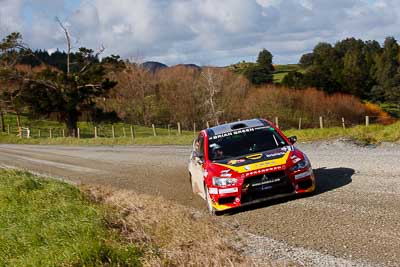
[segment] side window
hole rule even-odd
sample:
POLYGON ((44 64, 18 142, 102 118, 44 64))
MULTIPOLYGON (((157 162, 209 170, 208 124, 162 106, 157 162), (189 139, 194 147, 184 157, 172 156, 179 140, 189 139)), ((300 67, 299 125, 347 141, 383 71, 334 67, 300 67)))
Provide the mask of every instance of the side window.
POLYGON ((202 157, 204 157, 204 136, 200 136, 199 139, 199 144, 200 142, 199 149, 199 155, 202 157))
POLYGON ((194 150, 197 156, 199 157, 203 157, 204 155, 204 137, 203 135, 199 135, 195 142, 194 146, 194 150))

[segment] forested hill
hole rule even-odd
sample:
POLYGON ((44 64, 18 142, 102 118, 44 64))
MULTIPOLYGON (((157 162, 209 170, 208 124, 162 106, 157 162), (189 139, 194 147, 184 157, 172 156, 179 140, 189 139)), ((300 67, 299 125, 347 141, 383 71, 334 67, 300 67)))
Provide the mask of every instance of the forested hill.
POLYGON ((400 100, 400 48, 398 43, 394 37, 387 37, 382 46, 376 41, 364 41, 351 38, 340 41, 333 45, 326 43, 320 43, 315 46, 312 52, 302 56, 299 63, 301 67, 301 71, 294 71, 289 73, 282 81, 283 85, 294 88, 316 87, 330 93, 339 92, 351 94, 359 97, 362 99, 381 104, 389 111, 393 114, 399 116, 400 100))

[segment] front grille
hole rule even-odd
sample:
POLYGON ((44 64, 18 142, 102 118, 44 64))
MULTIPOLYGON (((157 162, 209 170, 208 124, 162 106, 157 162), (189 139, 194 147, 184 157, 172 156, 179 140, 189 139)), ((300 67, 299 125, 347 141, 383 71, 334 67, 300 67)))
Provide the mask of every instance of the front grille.
POLYGON ((242 198, 241 196, 242 203, 250 202, 255 200, 269 197, 278 194, 290 193, 294 191, 293 185, 290 180, 286 175, 284 171, 279 171, 277 172, 267 173, 265 174, 249 177, 245 179, 242 188, 242 198))

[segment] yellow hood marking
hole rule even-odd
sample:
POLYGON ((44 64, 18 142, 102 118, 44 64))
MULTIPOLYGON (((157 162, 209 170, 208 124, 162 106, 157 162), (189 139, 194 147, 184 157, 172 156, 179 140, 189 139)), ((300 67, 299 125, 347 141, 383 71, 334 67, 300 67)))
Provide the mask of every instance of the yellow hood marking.
POLYGON ((283 157, 276 159, 268 160, 251 164, 249 164, 241 166, 230 166, 232 165, 222 164, 216 163, 216 165, 222 166, 226 168, 228 168, 240 174, 246 172, 253 171, 270 167, 273 167, 281 165, 286 164, 288 158, 291 151, 287 151, 283 157))

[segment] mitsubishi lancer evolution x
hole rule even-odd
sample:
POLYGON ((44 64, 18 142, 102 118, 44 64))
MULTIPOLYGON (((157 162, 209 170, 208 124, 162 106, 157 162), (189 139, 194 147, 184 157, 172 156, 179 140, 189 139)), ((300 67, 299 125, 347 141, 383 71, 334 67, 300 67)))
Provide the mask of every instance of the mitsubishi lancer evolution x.
POLYGON ((193 192, 200 195, 206 201, 209 212, 213 214, 217 211, 222 211, 262 201, 275 198, 298 194, 313 193, 315 189, 315 180, 311 164, 306 155, 293 145, 297 141, 295 136, 288 138, 276 127, 269 121, 262 119, 252 119, 220 125, 202 130, 194 141, 189 164, 190 179, 193 192))

